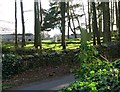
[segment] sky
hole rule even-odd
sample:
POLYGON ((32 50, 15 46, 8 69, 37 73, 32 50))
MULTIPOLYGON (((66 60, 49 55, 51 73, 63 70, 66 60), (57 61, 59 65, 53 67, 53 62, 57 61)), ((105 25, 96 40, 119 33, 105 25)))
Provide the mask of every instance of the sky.
MULTIPOLYGON (((15 14, 15 10, 14 3, 15 5, 15 0, 0 0, 0 33, 3 34, 7 34, 14 33, 15 27, 15 20, 14 18, 15 14)), ((24 15, 25 21, 25 29, 26 33, 34 33, 34 0, 23 0, 24 15), (30 10, 29 11, 29 12, 26 11, 30 10)), ((22 33, 22 29, 21 18, 20 1, 21 0, 17 0, 17 11, 18 23, 17 21, 18 25, 18 33, 22 33)), ((47 9, 49 9, 49 0, 41 0, 42 6, 42 8, 47 9)), ((60 34, 60 31, 57 29, 55 29, 49 32, 49 33, 52 37, 55 34, 60 34)), ((74 0, 76 1, 78 0, 74 0)))

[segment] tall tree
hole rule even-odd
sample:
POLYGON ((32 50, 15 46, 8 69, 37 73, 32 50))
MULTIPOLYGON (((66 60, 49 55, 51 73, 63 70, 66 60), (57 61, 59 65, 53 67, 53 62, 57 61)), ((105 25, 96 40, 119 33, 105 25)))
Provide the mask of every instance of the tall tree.
POLYGON ((61 25, 62 37, 62 43, 63 49, 66 49, 65 34, 65 13, 66 3, 64 2, 60 2, 60 6, 61 14, 61 25))
POLYGON ((36 11, 37 6, 36 8, 37 3, 38 2, 34 1, 34 44, 35 48, 38 48, 38 40, 37 27, 37 9, 36 11))
POLYGON ((42 12, 41 5, 41 0, 39 3, 38 0, 37 1, 35 0, 34 5, 34 22, 35 20, 34 24, 35 22, 34 27, 34 35, 35 33, 34 40, 34 44, 35 48, 39 49, 38 48, 39 45, 41 50, 42 49, 42 45, 41 32, 42 16, 42 12), (39 4, 40 2, 40 6, 39 8, 39 4))
POLYGON ((100 37, 103 37, 103 34, 102 30, 103 26, 102 28, 103 22, 102 16, 103 14, 102 9, 102 5, 99 1, 98 4, 97 8, 98 12, 98 21, 99 25, 98 29, 100 34, 100 37))
POLYGON ((111 1, 111 17, 110 15, 111 23, 110 27, 111 25, 111 33, 113 30, 114 18, 114 3, 115 2, 111 1))
POLYGON ((119 16, 119 23, 118 21, 119 25, 119 41, 120 39, 120 2, 119 0, 118 4, 119 16))
POLYGON ((94 42, 93 40, 93 45, 96 45, 95 37, 97 37, 97 44, 100 45, 101 44, 100 39, 100 35, 98 30, 97 23, 96 11, 95 2, 92 2, 93 12, 93 17, 92 21, 93 29, 93 38, 94 42))
POLYGON ((91 33, 91 4, 92 3, 88 2, 88 21, 89 29, 89 33, 91 33))
POLYGON ((42 26, 42 11, 41 0, 40 1, 40 13, 39 11, 40 15, 40 34, 39 39, 40 43, 39 41, 40 45, 40 49, 42 49, 42 40, 41 36, 42 26))
POLYGON ((15 48, 19 47, 18 46, 18 42, 17 31, 17 0, 15 0, 15 48))
POLYGON ((37 17, 38 15, 37 19, 38 29, 37 27, 38 31, 37 29, 38 33, 38 47, 39 45, 41 50, 42 48, 42 43, 41 34, 41 30, 42 18, 42 10, 41 5, 41 0, 40 1, 39 3, 38 1, 37 4, 37 17), (40 7, 39 9, 39 4, 40 3, 40 7))
POLYGON ((115 8, 116 16, 116 26, 118 32, 118 26, 119 28, 118 21, 118 2, 116 0, 115 4, 115 8))
POLYGON ((24 21, 24 17, 23 4, 23 0, 20 0, 21 13, 22 25, 22 47, 26 46, 25 45, 25 28, 24 21))
POLYGON ((110 15, 109 2, 102 2, 103 6, 103 42, 106 43, 110 42, 111 41, 111 37, 110 26, 110 15))
POLYGON ((67 2, 67 11, 68 23, 68 40, 69 38, 69 33, 70 29, 69 31, 70 25, 70 20, 69 7, 69 2, 67 2))
POLYGON ((77 38, 76 29, 74 21, 74 11, 72 8, 73 12, 73 14, 71 11, 70 14, 71 12, 71 17, 73 26, 73 30, 71 30, 74 34, 75 38, 77 38))

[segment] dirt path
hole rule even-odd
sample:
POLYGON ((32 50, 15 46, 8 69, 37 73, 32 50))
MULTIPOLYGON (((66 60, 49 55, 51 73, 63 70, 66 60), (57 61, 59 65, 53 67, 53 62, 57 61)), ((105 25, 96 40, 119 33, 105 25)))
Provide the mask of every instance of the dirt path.
POLYGON ((67 76, 55 78, 56 79, 51 79, 45 80, 38 82, 25 85, 15 88, 9 89, 12 90, 58 90, 64 87, 69 85, 71 82, 75 81, 74 76, 72 75, 67 75, 67 76))

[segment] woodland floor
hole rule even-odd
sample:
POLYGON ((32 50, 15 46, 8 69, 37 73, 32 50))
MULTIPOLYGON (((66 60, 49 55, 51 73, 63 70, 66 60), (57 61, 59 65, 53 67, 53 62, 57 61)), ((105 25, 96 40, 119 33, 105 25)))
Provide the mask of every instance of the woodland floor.
MULTIPOLYGON (((79 64, 75 63, 77 64, 73 63, 75 64, 63 64, 55 66, 53 66, 49 65, 45 67, 41 67, 31 70, 29 70, 25 72, 19 74, 8 80, 4 80, 3 82, 3 86, 4 88, 2 89, 8 89, 10 88, 19 86, 27 84, 34 82, 40 81, 52 78, 60 77, 64 76, 69 75, 71 74, 70 70, 73 69, 78 68, 79 66, 79 64)), ((112 57, 108 55, 108 53, 107 49, 103 49, 102 47, 102 50, 100 49, 102 51, 101 54, 101 55, 111 62, 117 59, 117 57, 112 57)), ((71 56, 69 55, 70 57, 74 57, 71 55, 71 56)))
POLYGON ((4 88, 5 90, 8 86, 8 88, 15 87, 27 84, 34 82, 35 82, 48 79, 59 77, 65 76, 71 74, 70 70, 74 68, 80 67, 77 65, 69 65, 65 64, 67 65, 62 65, 54 67, 50 66, 48 66, 44 68, 39 68, 32 70, 27 71, 17 75, 12 78, 8 80, 3 81, 3 86, 4 84, 6 88, 4 88))

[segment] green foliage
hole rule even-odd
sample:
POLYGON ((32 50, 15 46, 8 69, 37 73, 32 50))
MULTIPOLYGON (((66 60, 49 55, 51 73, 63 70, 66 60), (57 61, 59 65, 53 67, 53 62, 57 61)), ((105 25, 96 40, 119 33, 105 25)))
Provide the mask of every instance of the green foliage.
POLYGON ((21 71, 22 71, 22 65, 21 67, 20 57, 16 55, 12 54, 3 54, 2 59, 2 78, 4 79, 9 78, 18 73, 21 71))
POLYGON ((89 46, 85 46, 81 47, 81 48, 80 52, 78 56, 78 60, 79 60, 81 65, 79 69, 76 69, 73 71, 75 75, 75 79, 76 78, 81 81, 77 81, 73 83, 67 87, 60 91, 66 92, 67 91, 76 92, 74 91, 79 90, 83 92, 109 92, 107 91, 112 92, 119 92, 120 88, 119 83, 120 85, 120 70, 118 69, 120 64, 120 60, 117 60, 113 63, 107 62, 109 61, 102 61, 102 60, 98 58, 98 54, 97 50, 93 47, 89 46))
POLYGON ((120 59, 116 60, 116 61, 112 63, 115 68, 119 68, 120 70, 120 59))

